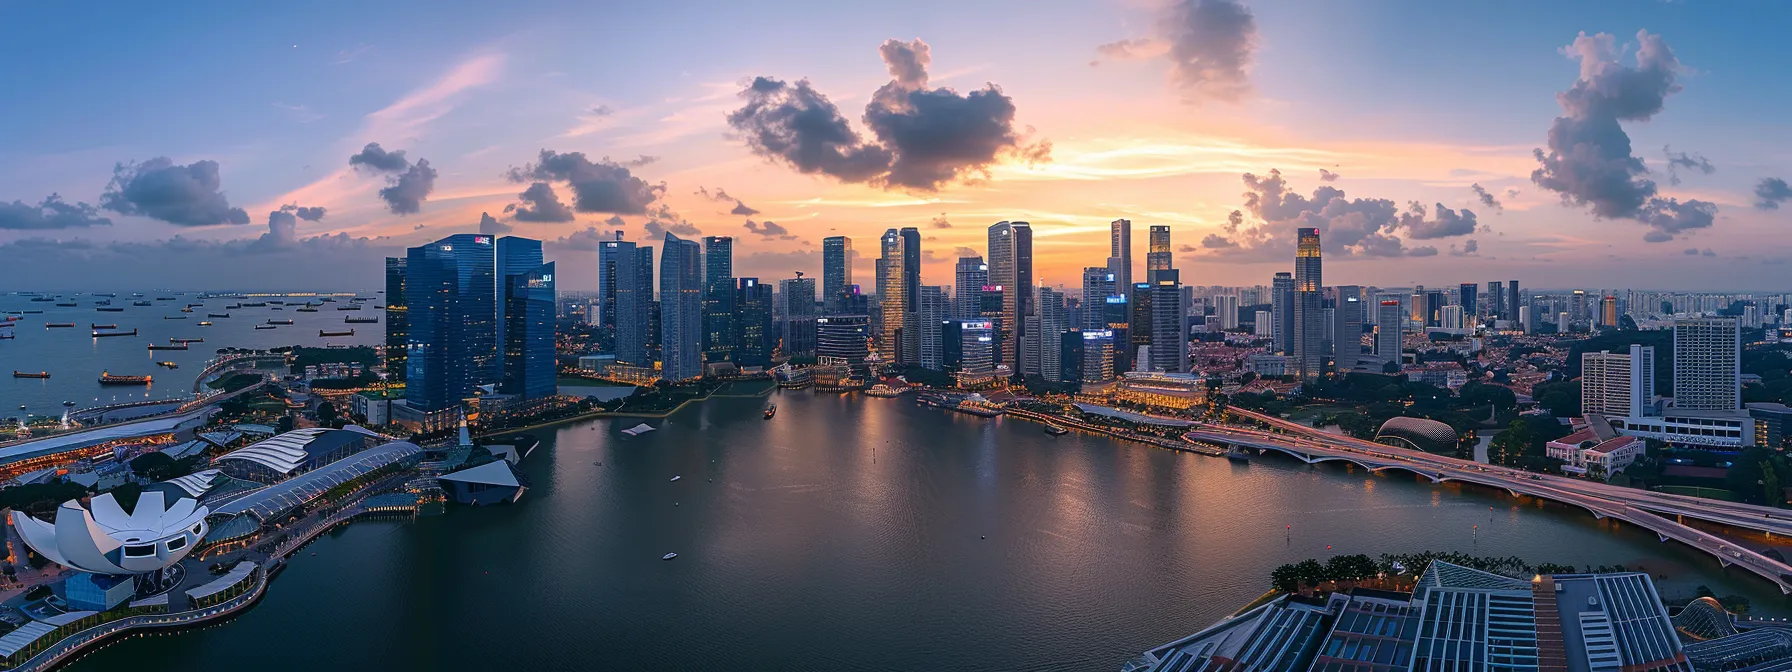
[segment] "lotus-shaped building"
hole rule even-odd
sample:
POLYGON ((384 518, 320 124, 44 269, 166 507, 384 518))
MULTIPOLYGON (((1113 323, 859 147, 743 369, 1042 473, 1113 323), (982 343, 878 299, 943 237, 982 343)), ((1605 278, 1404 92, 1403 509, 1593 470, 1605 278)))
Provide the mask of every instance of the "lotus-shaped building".
POLYGON ((85 508, 76 500, 67 501, 59 507, 53 523, 41 521, 18 511, 12 512, 12 523, 23 539, 32 549, 58 564, 80 571, 108 575, 136 575, 160 572, 184 558, 204 536, 209 529, 205 519, 209 511, 192 498, 175 495, 173 489, 145 489, 132 512, 126 513, 111 493, 95 496, 85 508))

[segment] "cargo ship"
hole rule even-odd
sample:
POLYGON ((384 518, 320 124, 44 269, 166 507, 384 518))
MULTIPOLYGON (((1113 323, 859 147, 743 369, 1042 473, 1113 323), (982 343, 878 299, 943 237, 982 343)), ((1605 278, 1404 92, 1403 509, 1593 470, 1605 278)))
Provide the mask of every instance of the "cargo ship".
POLYGON ((78 307, 78 303, 72 302, 60 302, 53 305, 60 307, 78 307))
POLYGON ((96 308, 97 311, 102 312, 124 312, 124 307, 101 306, 96 308))
POLYGON ((294 324, 294 321, 290 319, 269 319, 265 324, 272 325, 290 325, 294 324))
POLYGON ((266 302, 245 302, 235 307, 264 307, 268 305, 266 302))
POLYGON ((46 323, 44 328, 72 328, 77 325, 74 323, 46 323))
POLYGON ((109 324, 103 325, 95 323, 90 325, 90 329, 95 330, 108 330, 117 329, 117 324, 109 324))
POLYGON ((149 301, 145 300, 140 300, 138 301, 133 301, 131 306, 142 307, 148 307, 153 305, 153 303, 149 301))
POLYGON ((176 338, 170 337, 169 342, 175 344, 202 343, 204 342, 204 338, 176 338))
POLYGON ((45 371, 33 372, 26 372, 15 370, 13 370, 13 378, 47 379, 52 375, 45 371))
POLYGON ((378 317, 351 317, 345 317, 344 322, 350 324, 365 324, 378 323, 378 317))
POLYGON ((336 309, 340 311, 353 311, 362 310, 362 306, 359 304, 347 304, 343 305, 339 305, 336 309))
POLYGON ((231 310, 240 309, 242 306, 239 304, 232 304, 225 307, 226 310, 231 310))
POLYGON ((352 336, 356 334, 354 328, 346 331, 333 331, 319 330, 319 337, 329 337, 352 336))
POLYGON ((50 297, 38 296, 30 299, 31 302, 51 302, 56 300, 50 297))
POLYGON ((214 324, 209 321, 202 321, 198 323, 198 326, 211 326, 214 324))
POLYGON ((255 325, 254 329, 258 330, 271 329, 275 329, 276 327, 270 324, 264 324, 260 325, 255 325))
POLYGON ((207 316, 209 318, 229 318, 231 314, 227 313, 208 313, 207 316))
POLYGON ((311 307, 310 306, 298 308, 296 312, 303 312, 312 313, 319 312, 318 309, 311 307))
POLYGON ((92 336, 96 338, 101 337, 132 336, 138 335, 138 330, 134 328, 128 332, 122 331, 93 331, 92 336))
POLYGON ((149 351, 174 350, 182 351, 189 350, 189 346, 183 343, 183 344, 162 345, 158 344, 151 344, 146 347, 149 351))
POLYGON ((173 315, 171 316, 163 316, 163 319, 168 320, 184 320, 189 318, 185 315, 173 315))
POLYGON ((166 368, 173 369, 178 368, 178 363, 171 361, 162 361, 157 363, 158 365, 166 368))
POLYGON ((152 383, 152 376, 112 375, 108 371, 104 371, 98 381, 102 385, 147 385, 152 383))

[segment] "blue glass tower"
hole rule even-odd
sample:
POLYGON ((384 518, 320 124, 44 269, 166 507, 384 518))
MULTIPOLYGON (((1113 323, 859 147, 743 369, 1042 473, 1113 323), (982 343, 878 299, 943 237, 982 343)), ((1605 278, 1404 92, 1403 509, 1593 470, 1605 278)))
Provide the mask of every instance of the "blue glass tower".
POLYGON ((553 395, 556 391, 555 340, 556 331, 554 263, 550 262, 524 272, 513 273, 505 277, 505 316, 504 367, 500 391, 527 399, 537 399, 553 395))
POLYGON ((733 269, 733 238, 729 236, 709 236, 703 238, 703 276, 704 282, 702 305, 703 335, 702 349, 709 362, 731 361, 738 350, 735 296, 737 289, 733 269))
MULTIPOLYGON (((508 302, 506 298, 507 278, 530 272, 543 264, 544 260, 541 241, 517 236, 507 236, 496 240, 496 340, 501 348, 507 343, 506 331, 509 321, 506 316, 508 302)), ((497 364, 496 374, 491 382, 501 382, 504 378, 503 370, 507 363, 508 357, 501 357, 497 364)))
POLYGON ((407 250, 405 296, 409 326, 407 338, 407 402, 414 408, 427 412, 453 407, 472 394, 478 386, 495 382, 497 368, 495 250, 491 235, 459 234, 407 250))
POLYGON ((667 232, 661 254, 660 281, 662 367, 660 377, 673 382, 702 376, 702 351, 704 333, 702 251, 696 242, 681 239, 667 232))

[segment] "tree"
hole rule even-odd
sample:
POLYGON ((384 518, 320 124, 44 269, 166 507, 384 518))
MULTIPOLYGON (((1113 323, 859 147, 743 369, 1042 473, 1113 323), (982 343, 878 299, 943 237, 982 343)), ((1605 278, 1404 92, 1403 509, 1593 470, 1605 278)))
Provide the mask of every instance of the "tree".
POLYGON ((281 433, 291 432, 294 428, 294 418, 289 414, 281 417, 277 424, 277 431, 281 433))
POLYGON ((1296 566, 1292 564, 1283 564, 1272 570, 1271 575, 1272 588, 1287 593, 1296 592, 1300 586, 1300 580, 1296 566))
POLYGON ((1400 373, 1401 367, 1398 361, 1389 361, 1382 366, 1382 371, 1387 374, 1391 375, 1400 373))
POLYGON ((316 414, 320 424, 327 425, 333 425, 337 419, 338 412, 335 406, 332 402, 322 401, 317 408, 316 414))

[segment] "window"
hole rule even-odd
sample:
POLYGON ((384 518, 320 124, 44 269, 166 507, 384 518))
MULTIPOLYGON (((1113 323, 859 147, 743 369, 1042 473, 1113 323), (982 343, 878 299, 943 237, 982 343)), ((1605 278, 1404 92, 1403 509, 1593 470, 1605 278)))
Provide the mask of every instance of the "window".
POLYGON ((129 545, 124 547, 123 553, 124 557, 150 557, 156 555, 156 547, 152 544, 148 545, 129 545))
POLYGON ((166 543, 167 550, 171 552, 179 550, 185 547, 187 544, 187 539, 184 536, 171 539, 166 543))
POLYGON ((203 523, 199 523, 194 526, 191 531, 194 535, 198 535, 202 534, 203 523))

